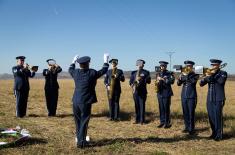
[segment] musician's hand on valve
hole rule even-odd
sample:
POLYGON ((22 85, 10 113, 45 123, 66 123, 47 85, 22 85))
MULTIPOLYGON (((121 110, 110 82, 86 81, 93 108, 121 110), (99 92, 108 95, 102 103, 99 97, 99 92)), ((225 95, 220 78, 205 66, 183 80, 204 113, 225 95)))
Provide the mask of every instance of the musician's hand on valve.
POLYGON ((207 77, 211 76, 211 73, 208 73, 207 71, 206 76, 207 77))
POLYGON ((26 63, 23 65, 24 69, 28 69, 29 67, 30 66, 26 63))
POLYGON ((165 79, 161 77, 158 77, 157 80, 160 81, 165 79))
POLYGON ((50 65, 48 65, 48 69, 51 70, 52 68, 52 66, 50 65))
POLYGON ((182 80, 182 74, 180 74, 178 79, 181 80, 182 80))

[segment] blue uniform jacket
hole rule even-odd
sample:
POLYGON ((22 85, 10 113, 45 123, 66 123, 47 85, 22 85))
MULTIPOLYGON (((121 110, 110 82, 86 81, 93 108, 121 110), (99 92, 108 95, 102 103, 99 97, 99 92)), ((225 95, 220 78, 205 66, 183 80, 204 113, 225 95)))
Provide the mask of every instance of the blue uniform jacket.
POLYGON ((182 75, 181 80, 180 78, 177 82, 177 85, 180 86, 183 84, 181 95, 181 98, 184 99, 196 99, 197 97, 196 85, 199 78, 199 75, 194 73, 195 72, 193 72, 186 75, 182 75))
MULTIPOLYGON (((143 95, 143 96, 147 95, 147 91, 146 84, 150 84, 151 82, 150 72, 144 69, 141 69, 140 71, 140 75, 141 79, 140 80, 137 88, 136 89, 137 93, 139 94, 137 95, 143 95)), ((131 87, 134 83, 136 79, 137 69, 135 72, 134 70, 131 74, 130 80, 129 83, 131 87)))
POLYGON ((110 64, 105 63, 103 66, 103 68, 101 70, 97 71, 93 69, 75 69, 75 64, 71 64, 69 68, 69 72, 73 78, 75 83, 75 89, 72 101, 73 101, 74 104, 91 104, 97 102, 96 91, 95 93, 95 88, 97 81, 97 79, 106 73, 108 69, 109 65, 110 64))
MULTIPOLYGON (((120 94, 121 92, 121 86, 120 81, 124 82, 125 80, 125 78, 122 70, 121 69, 117 69, 116 77, 115 79, 115 83, 114 90, 113 90, 115 94, 120 94)), ((111 69, 109 70, 108 70, 106 74, 104 80, 104 84, 107 86, 105 87, 110 86, 112 77, 112 69, 111 69)))
POLYGON ((62 70, 63 69, 59 66, 53 71, 48 69, 44 69, 43 72, 43 76, 45 76, 45 80, 46 80, 44 89, 59 89, 59 85, 57 79, 58 72, 59 74, 62 70))
POLYGON ((167 79, 165 81, 161 80, 159 81, 158 86, 159 88, 158 97, 169 98, 167 97, 173 96, 173 92, 171 86, 173 83, 174 85, 175 78, 172 73, 172 72, 166 70, 164 71, 163 71, 159 73, 159 77, 165 78, 164 77, 167 79))
POLYGON ((227 79, 227 72, 220 70, 218 70, 214 75, 210 76, 209 76, 205 78, 200 81, 200 86, 204 86, 204 85, 208 84, 208 90, 207 101, 214 102, 220 101, 224 101, 226 99, 225 96, 225 91, 224 89, 225 83, 227 79))
POLYGON ((26 69, 23 68, 23 66, 17 65, 18 66, 14 66, 12 69, 12 70, 14 77, 14 90, 30 90, 29 82, 28 78, 30 77, 34 77, 35 76, 35 72, 31 72, 30 70, 26 69))

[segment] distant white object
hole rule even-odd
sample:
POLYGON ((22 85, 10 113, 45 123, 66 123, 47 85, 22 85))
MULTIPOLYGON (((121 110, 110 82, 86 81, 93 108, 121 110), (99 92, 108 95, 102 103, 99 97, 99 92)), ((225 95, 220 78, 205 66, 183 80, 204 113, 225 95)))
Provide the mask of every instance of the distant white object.
POLYGON ((6 142, 0 142, 0 145, 5 145, 9 143, 6 142))
POLYGON ((203 75, 203 71, 204 67, 202 66, 195 66, 195 73, 198 74, 203 75))
POLYGON ((90 137, 88 136, 86 136, 86 141, 89 142, 90 141, 90 137))
POLYGON ((109 53, 104 53, 104 63, 108 63, 109 59, 109 53))
POLYGON ((182 65, 174 65, 173 67, 173 71, 177 73, 181 73, 181 71, 183 67, 182 65))

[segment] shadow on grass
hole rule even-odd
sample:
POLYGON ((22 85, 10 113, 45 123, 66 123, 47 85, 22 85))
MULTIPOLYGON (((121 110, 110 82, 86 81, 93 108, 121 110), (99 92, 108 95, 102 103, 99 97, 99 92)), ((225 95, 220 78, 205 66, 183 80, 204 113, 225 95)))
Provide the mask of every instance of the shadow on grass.
POLYGON ((109 117, 109 111, 103 110, 105 111, 100 112, 102 113, 91 114, 91 117, 109 117))
POLYGON ((145 114, 146 122, 145 120, 146 124, 148 124, 152 122, 157 119, 157 117, 156 113, 150 112, 146 112, 145 114))
POLYGON ((39 115, 35 114, 29 114, 28 117, 36 117, 34 118, 39 117, 53 117, 51 118, 55 117, 62 118, 68 117, 72 117, 75 115, 71 114, 58 114, 55 116, 39 115))
POLYGON ((197 133, 207 131, 211 128, 207 127, 203 127, 205 128, 196 128, 195 131, 197 133))
POLYGON ((59 114, 54 117, 63 118, 70 117, 74 117, 74 115, 72 114, 59 114))
POLYGON ((90 147, 99 147, 103 146, 112 145, 118 143, 132 143, 136 144, 147 143, 171 143, 183 141, 199 140, 203 139, 207 139, 207 137, 200 137, 196 135, 192 136, 185 135, 187 136, 178 136, 170 138, 161 138, 157 137, 139 138, 121 138, 109 139, 105 139, 98 141, 91 142, 90 147))
POLYGON ((30 138, 26 140, 19 140, 13 143, 8 144, 6 145, 2 145, 0 146, 0 150, 3 149, 10 148, 14 148, 26 146, 31 145, 43 144, 47 144, 48 143, 46 139, 38 138, 30 138))
MULTIPOLYGON (((196 112, 195 115, 195 120, 198 121, 208 121, 208 113, 206 112, 196 112)), ((179 112, 172 112, 171 114, 171 118, 174 119, 183 119, 183 114, 179 112)), ((235 120, 235 116, 229 115, 224 115, 223 118, 224 121, 231 120, 235 120)))
POLYGON ((29 114, 28 117, 47 117, 45 115, 41 115, 33 114, 29 114))
MULTIPOLYGON (((149 143, 173 143, 182 141, 186 141, 203 140, 209 140, 209 138, 207 137, 199 137, 197 134, 192 136, 191 135, 179 136, 174 137, 170 138, 161 138, 157 137, 139 138, 123 138, 107 139, 103 139, 99 141, 97 141, 91 142, 90 147, 98 147, 111 145, 115 145, 117 143, 130 143, 134 144, 149 143)), ((225 140, 233 138, 235 133, 225 133, 224 136, 223 140, 225 140)))
POLYGON ((224 141, 225 140, 233 138, 235 138, 235 127, 234 126, 230 128, 232 129, 228 132, 225 132, 223 136, 224 141))
MULTIPOLYGON (((130 121, 132 116, 135 114, 133 113, 122 111, 121 110, 119 114, 120 118, 120 121, 130 121)), ((109 111, 102 111, 101 113, 95 114, 91 114, 91 117, 105 117, 109 118, 109 111)))

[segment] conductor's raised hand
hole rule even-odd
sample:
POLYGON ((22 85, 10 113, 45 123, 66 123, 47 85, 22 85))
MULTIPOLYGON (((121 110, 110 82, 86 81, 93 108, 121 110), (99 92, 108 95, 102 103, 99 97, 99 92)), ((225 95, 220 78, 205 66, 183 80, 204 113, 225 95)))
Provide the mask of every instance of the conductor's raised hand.
POLYGON ((79 56, 77 55, 75 55, 72 61, 72 63, 74 63, 75 64, 79 58, 79 56))
POLYGON ((104 63, 108 63, 109 59, 109 53, 104 53, 104 63))

